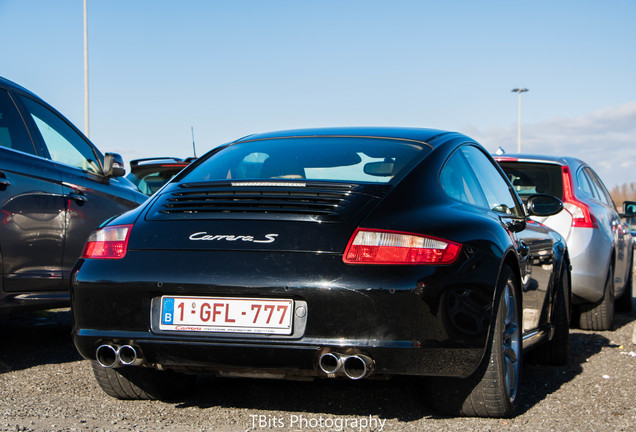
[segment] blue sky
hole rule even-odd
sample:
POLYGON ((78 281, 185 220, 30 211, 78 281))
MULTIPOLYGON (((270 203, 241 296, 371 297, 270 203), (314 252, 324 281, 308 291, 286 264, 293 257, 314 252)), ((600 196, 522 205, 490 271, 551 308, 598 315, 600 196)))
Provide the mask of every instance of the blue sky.
MULTIPOLYGON (((333 126, 412 126, 457 130, 473 137, 492 152, 501 146, 509 153, 516 151, 517 121, 517 96, 509 91, 520 86, 531 89, 522 96, 522 151, 577 156, 592 164, 608 186, 636 181, 636 25, 636 0, 587 1, 548 1, 306 0, 151 0, 88 0, 90 113, 90 138, 101 150, 119 152, 127 159, 168 155, 184 157, 192 155, 191 126, 194 130, 198 154, 225 142, 251 133, 290 128, 333 126)), ((0 0, 0 74, 28 88, 57 108, 83 131, 84 127, 83 16, 82 0, 0 0)))

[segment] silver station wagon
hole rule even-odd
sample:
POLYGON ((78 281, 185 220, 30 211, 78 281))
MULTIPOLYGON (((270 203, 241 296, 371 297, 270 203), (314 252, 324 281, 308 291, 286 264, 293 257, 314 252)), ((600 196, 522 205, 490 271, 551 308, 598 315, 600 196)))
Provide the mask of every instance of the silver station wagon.
POLYGON ((564 210, 555 215, 547 217, 532 217, 537 221, 557 231, 566 239, 571 259, 573 300, 580 327, 589 330, 607 330, 613 328, 615 307, 620 311, 630 311, 632 306, 632 273, 633 247, 631 234, 621 220, 610 194, 599 177, 589 165, 577 158, 536 155, 506 155, 494 157, 498 162, 523 200, 536 193, 550 194, 561 199, 564 204, 564 210))

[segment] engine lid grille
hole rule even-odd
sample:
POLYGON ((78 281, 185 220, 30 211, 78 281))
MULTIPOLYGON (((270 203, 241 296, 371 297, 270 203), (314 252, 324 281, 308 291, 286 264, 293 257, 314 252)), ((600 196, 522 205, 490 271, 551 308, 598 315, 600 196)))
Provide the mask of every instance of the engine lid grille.
POLYGON ((228 182, 184 184, 162 195, 152 206, 147 216, 146 220, 205 219, 245 219, 302 220, 326 222, 331 221, 339 221, 346 217, 356 214, 374 202, 388 190, 387 185, 365 185, 316 182, 260 182, 228 182))

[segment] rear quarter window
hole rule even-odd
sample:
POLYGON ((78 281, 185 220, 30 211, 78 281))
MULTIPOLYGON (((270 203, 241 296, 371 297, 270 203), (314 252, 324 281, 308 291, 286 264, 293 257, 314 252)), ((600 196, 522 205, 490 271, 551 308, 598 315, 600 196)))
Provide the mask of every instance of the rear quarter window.
POLYGON ((581 177, 585 177, 589 181, 589 185, 590 191, 583 189, 587 194, 609 206, 614 206, 611 196, 598 176, 590 167, 585 167, 579 171, 577 178, 579 181, 580 188, 584 188, 586 186, 582 186, 582 181, 581 177))

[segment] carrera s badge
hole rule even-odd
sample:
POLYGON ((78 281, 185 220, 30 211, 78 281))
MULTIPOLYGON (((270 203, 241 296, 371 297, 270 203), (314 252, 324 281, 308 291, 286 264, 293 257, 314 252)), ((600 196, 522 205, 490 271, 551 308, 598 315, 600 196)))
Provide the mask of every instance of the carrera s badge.
POLYGON ((258 243, 271 243, 275 241, 278 234, 266 234, 264 239, 257 239, 253 236, 245 235, 217 235, 209 234, 206 232, 198 232, 190 235, 188 240, 197 241, 238 241, 258 243))

